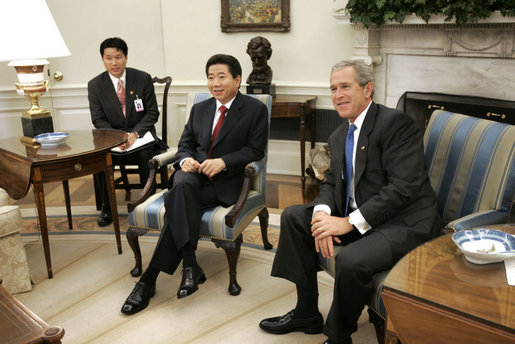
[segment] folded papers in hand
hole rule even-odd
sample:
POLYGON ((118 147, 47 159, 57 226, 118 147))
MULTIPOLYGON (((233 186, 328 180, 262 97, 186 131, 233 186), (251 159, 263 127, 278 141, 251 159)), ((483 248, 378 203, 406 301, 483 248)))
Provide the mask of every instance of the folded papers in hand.
POLYGON ((140 149, 152 144, 156 141, 152 135, 150 131, 149 131, 142 137, 137 139, 135 143, 130 147, 127 149, 122 149, 119 147, 112 148, 111 151, 116 154, 126 154, 126 153, 140 149))

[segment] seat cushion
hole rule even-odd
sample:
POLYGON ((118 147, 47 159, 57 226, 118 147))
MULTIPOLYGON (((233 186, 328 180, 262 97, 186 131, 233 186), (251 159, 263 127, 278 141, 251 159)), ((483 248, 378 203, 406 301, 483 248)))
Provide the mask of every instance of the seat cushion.
MULTIPOLYGON (((375 291, 367 303, 368 307, 375 311, 376 313, 384 318, 386 317, 386 311, 381 295, 383 288, 384 281, 388 274, 389 270, 374 274, 372 277, 373 282, 375 291)), ((319 263, 322 268, 333 277, 335 277, 335 263, 336 261, 334 256, 331 258, 324 258, 319 252, 319 263)), ((335 246, 335 255, 345 247, 342 246, 335 246)))
POLYGON ((31 290, 30 274, 25 251, 19 232, 22 228, 22 218, 18 206, 0 206, 0 279, 3 280, 2 285, 12 294, 31 290))
MULTIPOLYGON (((203 213, 200 229, 199 233, 201 237, 213 238, 225 240, 234 240, 240 235, 244 228, 248 226, 252 221, 264 207, 265 201, 262 194, 256 191, 251 190, 243 209, 240 214, 245 214, 239 216, 233 229, 225 224, 225 216, 232 210, 233 206, 225 207, 221 206, 209 209, 203 213)), ((163 227, 165 210, 163 198, 164 194, 167 190, 164 190, 151 196, 143 203, 137 206, 135 210, 129 214, 129 226, 160 231, 163 227)))
POLYGON ((22 228, 22 220, 21 213, 18 206, 10 205, 0 206, 0 238, 19 232, 22 228))
POLYGON ((12 205, 14 202, 14 200, 10 198, 6 191, 4 189, 0 188, 0 206, 8 205, 12 205))

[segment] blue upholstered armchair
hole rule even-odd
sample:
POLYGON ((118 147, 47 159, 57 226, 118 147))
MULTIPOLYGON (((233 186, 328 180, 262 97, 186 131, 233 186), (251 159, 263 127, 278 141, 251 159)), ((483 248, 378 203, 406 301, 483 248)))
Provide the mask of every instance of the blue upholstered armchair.
MULTIPOLYGON (((438 110, 432 114, 424 135, 425 160, 432 186, 436 193, 439 211, 446 226, 443 231, 457 231, 479 226, 507 223, 515 194, 515 126, 469 116, 438 110)), ((386 311, 381 296, 384 281, 389 271, 384 271, 373 276, 376 292, 367 304, 370 321, 374 324, 379 343, 384 343, 384 322, 386 311)), ((325 259, 320 256, 320 265, 334 277, 334 259, 325 259)))
MULTIPOLYGON (((266 206, 266 181, 267 147, 264 158, 259 161, 250 163, 246 166, 244 181, 240 195, 236 203, 228 208, 220 206, 205 211, 202 216, 200 231, 200 236, 211 239, 216 246, 224 249, 228 258, 230 281, 228 290, 231 295, 239 295, 241 288, 236 281, 236 267, 242 242, 242 232, 252 221, 257 215, 259 219, 264 248, 269 250, 273 246, 268 242, 267 232, 269 215, 266 206)), ((155 179, 156 173, 160 168, 169 164, 174 160, 175 154, 169 151, 156 156, 150 161, 151 167, 149 181, 145 187, 140 198, 128 204, 129 218, 129 228, 127 232, 127 239, 135 255, 136 265, 131 272, 131 276, 139 276, 142 272, 142 263, 138 237, 151 230, 162 230, 165 211, 163 197, 165 190, 148 197, 155 179)), ((193 93, 188 95, 186 111, 186 121, 192 105, 206 99, 211 95, 207 93, 193 93)), ((268 109, 268 119, 270 124, 272 97, 268 95, 251 95, 264 103, 268 109)))

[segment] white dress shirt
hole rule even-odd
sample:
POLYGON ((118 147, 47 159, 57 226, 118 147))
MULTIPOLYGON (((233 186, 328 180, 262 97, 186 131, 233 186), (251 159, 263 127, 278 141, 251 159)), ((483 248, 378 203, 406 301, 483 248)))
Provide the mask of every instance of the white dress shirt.
MULTIPOLYGON (((355 160, 358 140, 363 123, 369 108, 372 102, 371 101, 364 111, 355 119, 353 123, 348 124, 354 124, 356 128, 353 134, 354 143, 353 152, 353 170, 351 179, 350 194, 349 204, 352 211, 349 215, 349 222, 356 227, 359 232, 363 234, 368 230, 372 228, 366 221, 359 210, 356 203, 355 198, 354 177, 355 173, 355 160)), ((329 206, 324 204, 319 204, 314 207, 313 213, 320 211, 324 211, 331 216, 331 210, 329 206)), ((343 168, 341 177, 343 178, 343 168)))
POLYGON ((118 86, 118 80, 122 80, 123 87, 126 88, 126 70, 124 70, 123 75, 119 78, 117 78, 108 72, 108 74, 113 84, 116 93, 118 86))

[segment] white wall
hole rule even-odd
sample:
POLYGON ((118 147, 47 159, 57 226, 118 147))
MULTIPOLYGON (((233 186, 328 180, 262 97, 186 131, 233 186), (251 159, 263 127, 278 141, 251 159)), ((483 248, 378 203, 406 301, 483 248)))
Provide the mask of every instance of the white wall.
MULTIPOLYGON (((104 70, 99 51, 99 44, 107 37, 120 36, 129 44, 128 66, 142 69, 156 76, 171 75, 173 80, 169 102, 169 146, 175 146, 184 125, 184 108, 187 92, 207 90, 204 70, 207 59, 212 55, 220 52, 234 55, 242 65, 244 82, 252 69, 249 56, 245 52, 248 41, 258 35, 266 37, 272 44, 273 53, 269 63, 273 70, 273 81, 277 86, 278 93, 318 95, 317 108, 331 108, 328 89, 329 69, 337 61, 352 56, 354 32, 351 26, 338 25, 332 14, 334 8, 344 7, 347 0, 290 0, 291 30, 286 33, 258 32, 222 33, 220 28, 221 0, 87 0, 46 0, 72 56, 50 59, 50 73, 59 70, 65 75, 60 83, 50 79, 52 89, 43 98, 41 103, 53 112, 55 130, 83 129, 91 126, 87 98, 87 81, 104 70)), ((21 136, 20 112, 28 107, 28 101, 15 93, 13 84, 16 80, 16 73, 5 63, 0 63, 0 136, 21 136)), ((296 174, 300 173, 300 166, 298 144, 292 145, 287 142, 276 141, 271 143, 270 154, 273 162, 273 151, 291 156, 289 162, 279 167, 269 166, 269 171, 296 174)), ((163 89, 157 88, 158 100, 163 89)))

